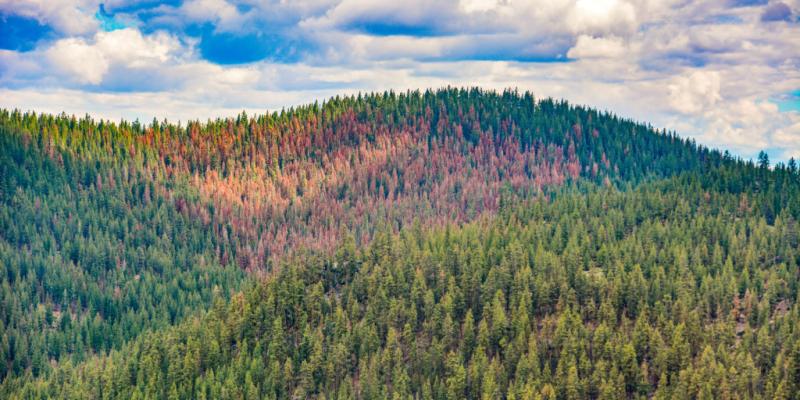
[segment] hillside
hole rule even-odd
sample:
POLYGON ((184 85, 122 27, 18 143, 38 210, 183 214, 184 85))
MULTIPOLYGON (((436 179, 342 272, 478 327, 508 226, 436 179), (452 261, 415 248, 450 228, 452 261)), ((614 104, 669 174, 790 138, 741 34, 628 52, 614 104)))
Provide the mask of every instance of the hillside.
POLYGON ((309 256, 283 266, 281 272, 233 297, 227 306, 218 300, 207 315, 194 317, 172 329, 144 335, 111 355, 76 365, 68 363, 44 380, 27 383, 18 393, 23 398, 434 398, 611 399, 643 397, 668 398, 789 398, 796 392, 800 365, 800 313, 797 308, 799 227, 785 212, 771 225, 757 208, 740 206, 745 195, 703 190, 701 185, 676 178, 627 192, 593 187, 560 191, 552 202, 533 201, 502 210, 498 216, 455 227, 424 229, 417 225, 394 235, 382 231, 368 247, 358 248, 348 239, 331 256, 309 256))
POLYGON ((800 391, 800 333, 798 327, 798 219, 800 215, 800 179, 796 165, 757 166, 615 115, 525 93, 446 89, 436 91, 374 94, 346 97, 266 115, 177 125, 155 121, 148 125, 0 111, 0 305, 0 398, 135 398, 462 398, 779 397, 800 391))

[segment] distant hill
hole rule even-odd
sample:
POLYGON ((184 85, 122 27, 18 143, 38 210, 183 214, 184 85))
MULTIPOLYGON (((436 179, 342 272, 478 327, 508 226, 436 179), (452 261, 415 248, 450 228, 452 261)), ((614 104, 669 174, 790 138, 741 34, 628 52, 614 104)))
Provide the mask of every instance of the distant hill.
POLYGON ((21 398, 322 398, 568 398, 776 396, 800 391, 800 348, 797 301, 800 178, 796 164, 757 165, 615 115, 526 93, 447 88, 435 91, 358 95, 263 115, 177 125, 155 121, 148 125, 0 110, 0 360, 0 397, 21 398))

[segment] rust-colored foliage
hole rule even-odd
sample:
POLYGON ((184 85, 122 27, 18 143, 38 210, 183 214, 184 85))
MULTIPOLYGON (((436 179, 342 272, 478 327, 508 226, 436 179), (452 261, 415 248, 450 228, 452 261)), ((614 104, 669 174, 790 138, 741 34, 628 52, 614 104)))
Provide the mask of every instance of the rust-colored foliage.
MULTIPOLYGON (((518 193, 536 194, 543 186, 564 183, 566 167, 574 178, 579 174, 580 165, 574 155, 566 163, 560 146, 530 147, 524 151, 514 136, 494 137, 491 132, 478 132, 478 143, 470 143, 463 136, 460 125, 454 126, 454 134, 429 138, 429 123, 421 119, 412 125, 399 128, 356 121, 350 110, 332 128, 309 132, 305 129, 318 127, 312 123, 300 127, 294 120, 287 129, 298 127, 298 131, 269 135, 287 138, 276 143, 250 147, 240 163, 227 163, 223 169, 209 167, 191 172, 190 163, 183 164, 182 173, 191 173, 191 182, 206 200, 214 205, 215 214, 211 219, 212 228, 219 233, 228 226, 249 246, 242 249, 238 262, 242 268, 260 268, 270 256, 278 255, 297 246, 330 250, 343 230, 354 232, 360 242, 368 240, 380 222, 397 229, 418 219, 423 223, 443 224, 449 221, 465 221, 481 213, 495 211, 498 206, 501 186, 507 183, 518 193), (274 167, 274 153, 281 154, 281 167, 274 167), (316 151, 333 140, 342 145, 329 145, 326 152, 316 151), (358 140, 368 135, 370 140, 358 140)), ((206 207, 200 203, 192 209, 199 219, 208 219, 206 207)), ((219 149, 228 148, 231 141, 222 134, 219 149)), ((198 150, 208 145, 207 139, 192 143, 198 150)), ((169 159, 185 160, 184 155, 174 154, 169 159)), ((187 148, 178 144, 166 148, 187 148)))
POLYGON ((137 201, 147 205, 155 198, 167 199, 177 211, 207 225, 222 263, 235 262, 242 268, 253 270, 265 269, 271 259, 301 247, 330 250, 345 231, 366 243, 380 227, 396 230, 417 220, 425 225, 467 221, 500 208, 501 193, 532 198, 548 187, 584 177, 603 183, 612 175, 633 179, 654 172, 654 163, 639 164, 628 153, 644 159, 667 159, 674 165, 690 165, 681 155, 690 149, 676 146, 672 154, 663 152, 661 142, 672 140, 669 136, 650 133, 635 141, 598 132, 614 132, 632 137, 649 129, 610 115, 548 99, 536 102, 531 95, 512 92, 496 93, 477 90, 446 89, 434 92, 387 93, 343 98, 253 118, 246 115, 203 123, 189 122, 185 127, 156 121, 145 127, 137 123, 112 124, 68 117, 5 115, 24 127, 23 140, 35 140, 57 163, 67 153, 75 160, 110 164, 113 170, 88 176, 73 169, 77 189, 91 185, 97 190, 127 187, 137 201))

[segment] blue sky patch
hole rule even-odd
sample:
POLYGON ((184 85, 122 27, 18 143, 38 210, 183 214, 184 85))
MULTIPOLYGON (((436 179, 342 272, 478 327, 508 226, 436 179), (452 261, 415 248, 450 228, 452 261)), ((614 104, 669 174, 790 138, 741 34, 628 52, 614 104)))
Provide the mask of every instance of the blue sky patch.
POLYGON ((239 3, 235 4, 235 6, 238 12, 243 13, 244 13, 248 12, 254 8, 254 6, 250 4, 242 3, 239 3))
POLYGON ((112 31, 120 29, 125 29, 126 25, 114 19, 113 15, 106 12, 104 4, 100 4, 99 8, 94 17, 100 22, 101 29, 105 31, 112 31))
POLYGON ((546 54, 518 54, 499 50, 497 51, 478 51, 474 53, 469 53, 440 57, 435 57, 430 59, 424 58, 420 59, 424 61, 510 61, 524 63, 566 63, 576 61, 561 54, 552 55, 546 54))
POLYGON ((716 15, 709 18, 709 22, 716 24, 739 24, 743 22, 743 21, 739 16, 727 14, 723 14, 719 15, 716 15))
POLYGON ((200 39, 199 47, 202 57, 211 62, 224 65, 237 64, 243 64, 263 60, 267 60, 275 62, 286 63, 299 61, 301 50, 307 50, 311 45, 307 43, 303 43, 281 34, 273 32, 259 32, 247 34, 242 34, 227 32, 216 32, 212 24, 206 24, 190 30, 199 33, 200 39))
POLYGON ((778 98, 775 102, 778 106, 779 111, 784 112, 792 111, 796 112, 800 112, 800 89, 798 89, 778 98))
MULTIPOLYGON (((149 10, 161 6, 179 7, 183 4, 183 0, 142 0, 144 1, 131 2, 133 3, 113 7, 109 10, 110 16, 119 13, 128 13, 126 14, 136 13, 149 10)), ((105 5, 101 4, 101 8, 105 5)))
POLYGON ((764 5, 768 3, 768 0, 735 0, 731 2, 734 7, 742 7, 755 6, 764 5))
POLYGON ((343 27, 347 30, 356 31, 376 36, 406 36, 425 37, 442 35, 443 33, 434 27, 426 24, 407 24, 398 22, 384 21, 355 21, 343 27))
POLYGON ((19 51, 29 51, 34 49, 39 41, 51 37, 54 31, 48 26, 42 24, 35 19, 14 15, 1 14, 0 17, 0 49, 19 51))

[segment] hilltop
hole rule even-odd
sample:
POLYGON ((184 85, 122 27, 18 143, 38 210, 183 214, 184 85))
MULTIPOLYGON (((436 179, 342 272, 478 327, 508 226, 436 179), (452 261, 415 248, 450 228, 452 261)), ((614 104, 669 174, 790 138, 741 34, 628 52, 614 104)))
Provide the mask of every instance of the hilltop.
POLYGON ((447 88, 435 91, 373 94, 344 97, 269 114, 178 124, 98 121, 70 116, 0 111, 0 307, 0 393, 10 397, 231 398, 322 397, 397 398, 611 398, 646 396, 771 396, 795 392, 800 360, 797 321, 797 220, 800 216, 800 179, 795 162, 770 167, 766 158, 756 165, 649 126, 594 109, 522 93, 447 88))

